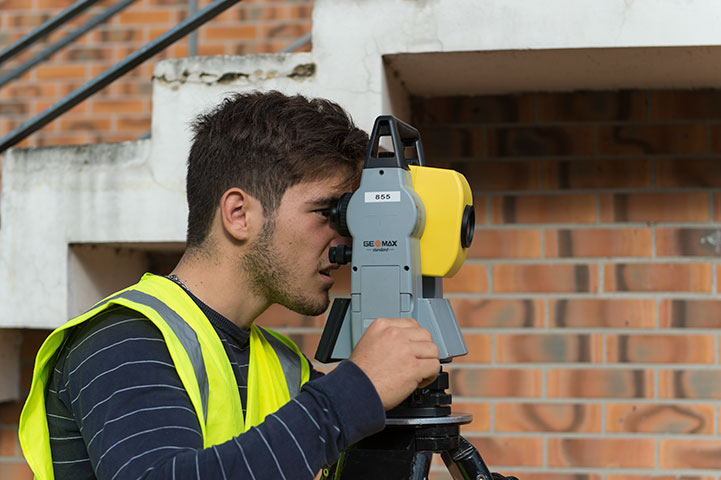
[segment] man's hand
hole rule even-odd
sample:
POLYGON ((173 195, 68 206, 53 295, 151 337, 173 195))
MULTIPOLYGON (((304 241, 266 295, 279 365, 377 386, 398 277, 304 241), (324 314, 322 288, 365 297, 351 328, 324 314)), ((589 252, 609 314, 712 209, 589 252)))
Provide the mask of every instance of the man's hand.
POLYGON ((396 319, 379 318, 373 321, 357 344, 349 359, 363 370, 373 383, 386 411, 393 408, 412 393, 417 388, 425 386, 435 379, 440 370, 439 353, 437 346, 433 343, 431 333, 420 326, 415 320, 410 318, 396 319))

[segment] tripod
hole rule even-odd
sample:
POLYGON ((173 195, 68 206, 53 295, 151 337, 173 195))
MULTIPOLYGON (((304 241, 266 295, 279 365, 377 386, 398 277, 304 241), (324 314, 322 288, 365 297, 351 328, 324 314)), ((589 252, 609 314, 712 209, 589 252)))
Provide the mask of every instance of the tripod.
POLYGON ((460 425, 470 423, 472 416, 467 414, 450 414, 451 396, 444 391, 448 386, 448 374, 442 370, 436 380, 428 386, 414 393, 400 405, 389 412, 384 430, 367 438, 345 451, 337 463, 323 472, 322 480, 427 480, 433 453, 439 453, 454 480, 517 480, 516 477, 507 477, 489 471, 481 456, 472 444, 460 435, 460 425))

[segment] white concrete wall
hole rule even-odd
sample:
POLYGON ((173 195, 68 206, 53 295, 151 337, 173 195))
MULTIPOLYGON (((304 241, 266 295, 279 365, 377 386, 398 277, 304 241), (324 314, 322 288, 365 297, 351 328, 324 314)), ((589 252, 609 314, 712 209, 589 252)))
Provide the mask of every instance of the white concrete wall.
MULTIPOLYGON (((176 243, 184 240, 186 210, 184 192, 185 162, 190 139, 189 121, 231 92, 255 89, 272 89, 333 99, 348 109, 361 127, 369 130, 377 114, 394 113, 405 118, 412 78, 407 75, 424 76, 409 69, 387 73, 383 56, 420 53, 445 54, 456 52, 497 53, 508 60, 514 53, 585 51, 590 65, 594 63, 594 51, 603 52, 606 64, 614 62, 614 49, 647 48, 662 52, 681 46, 689 52, 706 51, 721 44, 721 2, 714 0, 550 0, 543 2, 516 0, 317 0, 314 14, 313 53, 169 60, 156 65, 153 94, 154 113, 151 140, 115 145, 52 148, 10 151, 3 157, 0 216, 0 327, 54 328, 68 318, 71 298, 88 298, 98 294, 71 294, 73 269, 69 264, 69 243, 176 243)), ((533 74, 516 88, 534 88, 533 74)), ((637 82, 654 74, 642 67, 637 82)), ((438 55, 424 57, 426 62, 438 62, 438 55)), ((666 57, 661 53, 654 61, 662 65, 666 57)), ((445 82, 442 72, 432 82, 445 82)), ((567 72, 558 71, 557 78, 567 77, 567 72)), ((422 57, 406 57, 411 64, 422 57)), ((635 63, 643 54, 625 61, 635 63)))

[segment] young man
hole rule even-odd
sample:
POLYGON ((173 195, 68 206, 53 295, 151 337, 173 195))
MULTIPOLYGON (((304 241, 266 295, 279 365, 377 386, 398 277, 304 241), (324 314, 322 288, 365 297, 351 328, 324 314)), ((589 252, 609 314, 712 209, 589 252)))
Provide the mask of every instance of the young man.
POLYGON ((328 259, 328 248, 343 242, 327 215, 339 196, 357 185, 368 138, 335 103, 272 92, 235 95, 195 122, 195 135, 188 161, 187 189, 189 215, 186 253, 169 277, 146 274, 139 283, 108 298, 51 334, 38 354, 32 390, 22 414, 20 436, 25 456, 38 478, 191 478, 312 479, 323 465, 334 462, 343 448, 384 427, 384 409, 392 408, 415 389, 433 379, 439 370, 438 353, 429 333, 410 319, 379 319, 371 325, 348 360, 323 377, 287 338, 254 325, 254 319, 275 302, 305 315, 318 315, 327 310, 334 266, 328 259))

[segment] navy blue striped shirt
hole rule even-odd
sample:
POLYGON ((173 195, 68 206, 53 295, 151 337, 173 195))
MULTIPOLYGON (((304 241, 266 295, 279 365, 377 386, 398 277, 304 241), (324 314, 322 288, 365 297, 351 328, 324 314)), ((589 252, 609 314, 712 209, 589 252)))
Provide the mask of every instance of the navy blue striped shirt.
MULTIPOLYGON (((48 387, 46 404, 55 474, 58 479, 98 478, 103 479, 150 478, 197 479, 312 479, 322 466, 336 461, 341 450, 364 437, 383 428, 385 416, 379 397, 366 375, 350 361, 343 362, 326 376, 314 370, 298 396, 259 425, 225 443, 205 449, 198 420, 159 331, 149 320, 124 307, 113 307, 77 328, 60 353, 48 387)), ((248 333, 194 298, 211 322, 223 344, 236 376, 242 403, 246 404, 246 385, 248 358, 248 333)))

